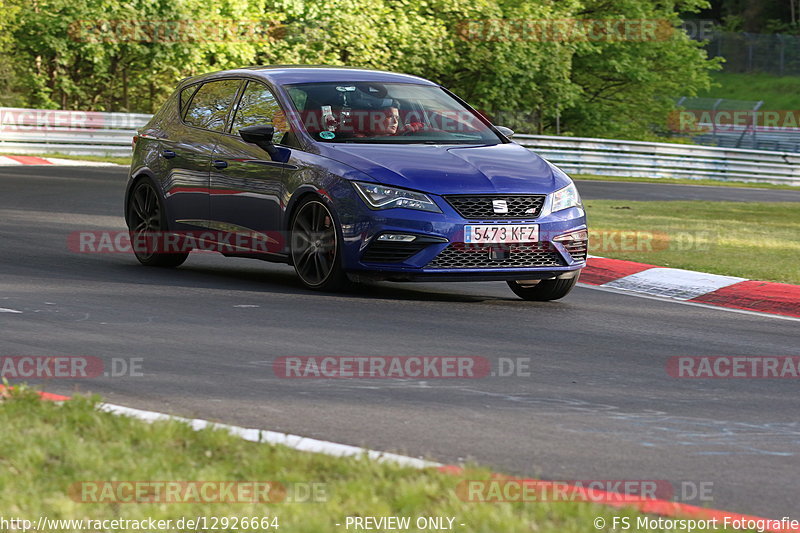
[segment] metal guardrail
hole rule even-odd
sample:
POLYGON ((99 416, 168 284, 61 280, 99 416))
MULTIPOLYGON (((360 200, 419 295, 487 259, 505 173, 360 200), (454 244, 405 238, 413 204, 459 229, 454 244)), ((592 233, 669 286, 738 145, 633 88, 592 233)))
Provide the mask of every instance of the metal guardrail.
MULTIPOLYGON (((725 148, 693 145, 569 137, 529 135, 516 135, 513 140, 531 149, 570 173, 653 178, 676 177, 696 179, 732 180, 768 183, 786 183, 800 185, 800 153, 725 148)), ((132 136, 150 119, 150 115, 138 114, 0 108, 0 153, 25 154, 59 153, 77 155, 130 156, 132 136)))
POLYGON ((800 128, 782 127, 770 127, 746 125, 724 125, 724 129, 720 127, 714 128, 714 124, 704 123, 698 123, 697 127, 707 132, 692 136, 692 142, 705 145, 760 150, 765 150, 800 153, 800 128))
POLYGON ((527 135, 515 135, 514 140, 524 146, 528 147, 569 173, 632 177, 708 179, 800 185, 800 157, 798 153, 727 148, 681 144, 612 140, 606 139, 527 135))
POLYGON ((56 153, 73 155, 130 156, 132 149, 132 138, 138 129, 145 125, 152 116, 148 114, 116 113, 6 108, 0 107, 0 153, 31 154, 56 153))

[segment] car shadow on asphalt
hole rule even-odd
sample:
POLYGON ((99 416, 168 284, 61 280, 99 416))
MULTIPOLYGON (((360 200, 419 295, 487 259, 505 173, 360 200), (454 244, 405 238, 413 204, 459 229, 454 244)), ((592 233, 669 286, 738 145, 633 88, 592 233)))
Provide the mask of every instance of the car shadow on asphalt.
MULTIPOLYGON (((479 303, 489 300, 498 301, 498 297, 483 295, 441 291, 432 288, 430 284, 376 282, 360 283, 343 292, 334 292, 312 291, 304 288, 294 272, 287 267, 284 272, 273 268, 258 269, 258 265, 245 267, 233 264, 229 267, 192 264, 186 264, 176 269, 161 269, 144 267, 134 263, 124 265, 120 264, 114 265, 126 274, 117 281, 153 285, 167 285, 171 287, 182 287, 220 289, 231 291, 238 291, 306 295, 314 295, 320 297, 355 299, 360 298, 438 302, 479 303), (147 276, 140 275, 145 271, 147 276)), ((509 291, 509 300, 518 301, 509 291)))

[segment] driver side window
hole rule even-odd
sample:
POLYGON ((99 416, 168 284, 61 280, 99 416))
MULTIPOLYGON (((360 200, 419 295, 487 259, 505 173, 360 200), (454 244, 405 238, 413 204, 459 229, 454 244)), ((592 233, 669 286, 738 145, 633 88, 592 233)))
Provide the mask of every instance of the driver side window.
POLYGON ((271 91, 264 84, 248 81, 232 123, 231 133, 237 136, 240 129, 248 126, 259 125, 271 125, 276 129, 273 139, 276 144, 280 144, 287 132, 288 128, 285 115, 271 91))

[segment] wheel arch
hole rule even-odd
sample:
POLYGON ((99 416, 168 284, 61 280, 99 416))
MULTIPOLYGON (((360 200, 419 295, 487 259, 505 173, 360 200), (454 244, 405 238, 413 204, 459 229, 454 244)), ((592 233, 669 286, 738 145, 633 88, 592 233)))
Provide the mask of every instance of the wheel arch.
POLYGON ((170 219, 167 210, 167 204, 163 189, 160 183, 153 172, 149 169, 145 167, 133 172, 130 177, 126 188, 124 203, 124 218, 127 226, 129 222, 128 215, 128 209, 130 196, 135 187, 143 180, 149 180, 154 187, 158 194, 162 207, 165 211, 168 224, 170 219))

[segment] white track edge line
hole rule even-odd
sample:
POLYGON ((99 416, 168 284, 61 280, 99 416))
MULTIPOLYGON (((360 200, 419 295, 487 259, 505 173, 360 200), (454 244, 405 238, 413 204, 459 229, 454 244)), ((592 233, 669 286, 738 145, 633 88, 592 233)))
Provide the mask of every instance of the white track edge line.
POLYGON ((97 407, 103 411, 118 415, 127 416, 149 422, 161 420, 170 420, 188 423, 196 431, 207 428, 220 429, 240 438, 253 442, 287 446, 295 450, 322 454, 337 457, 355 457, 365 455, 369 458, 381 462, 387 462, 419 469, 444 466, 439 463, 393 453, 383 452, 360 447, 277 432, 211 422, 203 419, 190 419, 157 412, 138 409, 113 404, 103 403, 97 407))

